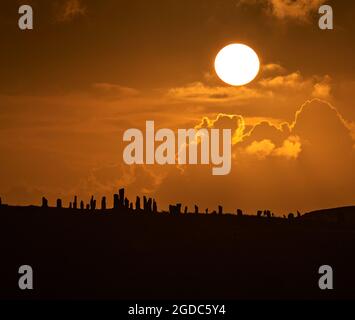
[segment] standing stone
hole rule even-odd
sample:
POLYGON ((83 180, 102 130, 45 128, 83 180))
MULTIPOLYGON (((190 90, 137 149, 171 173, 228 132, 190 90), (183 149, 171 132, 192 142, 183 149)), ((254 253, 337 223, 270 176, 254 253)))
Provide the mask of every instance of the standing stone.
POLYGON ((75 196, 74 199, 73 205, 73 209, 77 209, 77 196, 75 196))
POLYGON ((147 200, 146 196, 143 196, 143 207, 144 211, 147 211, 147 200))
POLYGON ((91 210, 95 210, 96 208, 96 199, 95 201, 94 196, 92 196, 90 202, 90 208, 91 210))
POLYGON ((125 202, 125 197, 124 193, 125 195, 125 190, 126 189, 122 188, 120 189, 119 190, 119 201, 121 206, 123 207, 125 202))
POLYGON ((114 194, 114 209, 118 209, 119 207, 119 198, 118 194, 114 194))
POLYGON ((42 197, 42 206, 43 208, 47 208, 48 206, 48 200, 44 197, 42 197))
POLYGON ((102 210, 106 210, 106 198, 107 197, 103 196, 101 202, 101 208, 102 210))
POLYGON ((128 198, 125 198, 124 201, 124 206, 127 210, 129 207, 129 202, 128 198))
POLYGON ((62 208, 62 200, 61 199, 57 199, 56 203, 56 207, 58 208, 62 208))
POLYGON ((138 195, 136 198, 136 210, 140 210, 141 209, 140 202, 140 198, 138 195))
POLYGON ((62 208, 62 199, 57 199, 57 208, 62 208))
POLYGON ((149 198, 147 204, 147 210, 148 212, 152 212, 152 198, 149 198))

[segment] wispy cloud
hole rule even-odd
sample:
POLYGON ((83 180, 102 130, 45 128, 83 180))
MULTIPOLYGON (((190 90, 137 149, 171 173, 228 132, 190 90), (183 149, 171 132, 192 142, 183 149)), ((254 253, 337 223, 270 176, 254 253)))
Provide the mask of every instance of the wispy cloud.
POLYGON ((210 86, 206 85, 201 82, 194 82, 182 87, 171 88, 167 94, 168 97, 173 99, 186 101, 205 102, 222 102, 246 100, 264 97, 269 94, 266 92, 261 92, 252 88, 246 87, 216 86, 210 86))
POLYGON ((108 99, 119 99, 133 97, 139 95, 139 91, 133 88, 127 87, 116 84, 104 82, 98 82, 100 83, 96 83, 92 84, 92 92, 96 97, 108 99))
POLYGON ((57 20, 61 22, 70 21, 79 16, 83 16, 86 15, 87 9, 84 5, 81 0, 67 0, 60 8, 58 11, 57 20))
POLYGON ((259 5, 266 9, 270 13, 277 18, 283 20, 289 19, 296 20, 304 22, 307 21, 312 13, 317 11, 320 6, 326 2, 326 0, 239 0, 238 5, 259 5))

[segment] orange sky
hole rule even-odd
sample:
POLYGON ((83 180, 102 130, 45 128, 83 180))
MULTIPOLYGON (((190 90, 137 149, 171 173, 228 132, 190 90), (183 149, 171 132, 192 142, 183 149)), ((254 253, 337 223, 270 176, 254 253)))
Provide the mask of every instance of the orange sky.
POLYGON ((355 96, 354 24, 352 14, 355 5, 344 1, 326 1, 334 7, 335 30, 323 31, 318 28, 317 9, 323 0, 296 0, 291 6, 287 0, 234 1, 183 1, 179 0, 149 1, 88 1, 83 0, 27 1, 34 9, 34 30, 23 32, 17 26, 19 1, 3 1, 0 12, 1 35, 0 66, 0 194, 4 202, 21 204, 38 203, 44 194, 52 204, 59 195, 68 203, 75 193, 86 201, 93 194, 110 196, 119 186, 126 186, 130 197, 143 194, 155 196, 160 206, 166 208, 169 203, 180 201, 192 208, 193 203, 212 210, 222 203, 228 212, 240 208, 253 213, 258 209, 272 209, 276 214, 354 204, 354 182, 355 96), (190 128, 201 124, 203 117, 210 127, 236 129, 241 138, 232 148, 233 156, 232 172, 229 176, 213 177, 209 166, 144 166, 130 167, 122 163, 123 131, 135 127, 143 129, 147 120, 154 120, 158 128, 190 128), (261 59, 261 72, 253 82, 243 87, 231 87, 220 81, 212 70, 214 57, 222 47, 233 42, 242 42, 252 47, 261 59))

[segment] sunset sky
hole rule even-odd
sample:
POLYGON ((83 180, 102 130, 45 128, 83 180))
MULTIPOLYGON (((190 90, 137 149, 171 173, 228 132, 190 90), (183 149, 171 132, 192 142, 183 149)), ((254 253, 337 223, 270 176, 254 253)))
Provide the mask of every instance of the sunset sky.
POLYGON ((158 209, 166 209, 169 203, 181 202, 192 210, 194 204, 213 210, 220 204, 233 213, 237 207, 254 214, 257 209, 269 209, 278 214, 354 204, 355 116, 355 28, 354 17, 355 3, 350 1, 296 0, 198 0, 194 1, 174 0, 95 1, 85 0, 24 1, 32 5, 34 13, 34 30, 22 32, 18 27, 18 7, 24 2, 5 0, 0 4, 0 192, 3 202, 14 204, 39 204, 42 196, 46 196, 52 206, 59 196, 68 204, 75 194, 87 201, 93 193, 97 197, 106 195, 111 205, 111 195, 120 187, 126 187, 129 198, 144 194, 157 198, 158 209), (144 128, 146 120, 154 120, 157 128, 192 128, 199 125, 217 128, 231 128, 239 138, 233 145, 232 172, 227 176, 211 176, 211 166, 128 166, 123 163, 122 152, 126 144, 122 140, 123 132, 130 128, 144 128), (260 73, 254 81, 245 86, 235 87, 223 83, 215 74, 213 63, 218 50, 231 43, 243 43, 255 49, 261 61, 260 73), (320 30, 318 26, 318 9, 321 4, 331 4, 334 12, 334 30, 320 30))

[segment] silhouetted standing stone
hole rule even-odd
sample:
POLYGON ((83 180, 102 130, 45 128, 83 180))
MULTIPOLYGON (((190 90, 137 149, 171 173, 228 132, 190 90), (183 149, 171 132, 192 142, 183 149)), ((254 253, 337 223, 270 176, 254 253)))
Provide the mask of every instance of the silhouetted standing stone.
POLYGON ((155 200, 153 200, 153 213, 157 213, 157 204, 155 200))
POLYGON ((184 214, 187 214, 188 210, 188 207, 186 206, 185 205, 184 214))
POLYGON ((128 198, 125 198, 124 201, 124 206, 127 210, 129 207, 129 202, 128 198))
POLYGON ((119 189, 119 201, 121 206, 123 207, 125 204, 125 190, 126 189, 123 188, 119 189))
POLYGON ((69 209, 72 209, 72 202, 70 202, 69 205, 69 209))
POLYGON ((237 216, 242 216, 243 214, 242 210, 241 209, 237 209, 237 216))
POLYGON ((113 205, 114 209, 118 209, 119 207, 119 198, 118 194, 114 194, 114 207, 113 205))
POLYGON ((219 205, 218 208, 218 214, 223 214, 223 207, 219 205))
POLYGON ((141 209, 140 202, 140 197, 138 196, 137 195, 136 200, 135 206, 136 210, 140 210, 141 209))
POLYGON ((73 209, 77 209, 77 196, 75 196, 74 199, 73 205, 73 209))
POLYGON ((262 211, 260 210, 257 211, 257 216, 260 217, 261 217, 262 213, 262 211))
POLYGON ((147 200, 146 196, 143 196, 143 210, 146 211, 147 211, 147 200))
POLYGON ((147 202, 147 210, 150 214, 152 211, 152 198, 149 198, 147 202))
POLYGON ((103 196, 101 202, 101 208, 102 210, 106 210, 106 198, 107 197, 103 196))
POLYGON ((133 210, 133 204, 134 203, 130 202, 129 209, 132 210, 133 210))
POLYGON ((181 214, 181 204, 179 203, 175 205, 169 205, 169 210, 170 214, 177 215, 181 214))
POLYGON ((195 214, 199 214, 199 209, 197 205, 196 206, 195 204, 194 209, 195 214))
POLYGON ((92 196, 90 202, 90 208, 91 210, 95 210, 96 208, 96 199, 95 201, 94 196, 92 196))
POLYGON ((295 219, 294 218, 294 214, 293 213, 289 213, 288 215, 288 219, 291 220, 295 219))
POLYGON ((86 210, 90 210, 90 205, 88 204, 86 204, 86 210))
POLYGON ((43 208, 47 208, 48 206, 48 200, 44 197, 42 197, 42 206, 43 208))
POLYGON ((208 214, 208 208, 206 208, 205 211, 206 214, 208 214))
POLYGON ((81 200, 80 205, 80 209, 83 210, 84 210, 84 204, 83 200, 81 200))
POLYGON ((62 208, 62 200, 61 199, 57 199, 56 206, 58 208, 62 208))

